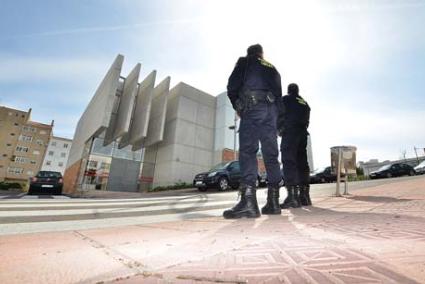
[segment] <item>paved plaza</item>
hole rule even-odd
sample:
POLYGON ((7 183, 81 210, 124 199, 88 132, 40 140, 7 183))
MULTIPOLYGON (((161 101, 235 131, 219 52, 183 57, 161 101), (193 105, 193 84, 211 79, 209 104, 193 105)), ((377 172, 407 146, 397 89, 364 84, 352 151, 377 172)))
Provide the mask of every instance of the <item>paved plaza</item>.
POLYGON ((425 176, 411 179, 402 179, 353 191, 352 195, 341 198, 326 196, 315 196, 313 200, 315 206, 291 210, 284 210, 282 216, 264 216, 258 219, 226 220, 199 210, 193 218, 176 220, 99 228, 63 230, 33 233, 4 233, 0 237, 0 283, 7 283, 425 283, 425 176))

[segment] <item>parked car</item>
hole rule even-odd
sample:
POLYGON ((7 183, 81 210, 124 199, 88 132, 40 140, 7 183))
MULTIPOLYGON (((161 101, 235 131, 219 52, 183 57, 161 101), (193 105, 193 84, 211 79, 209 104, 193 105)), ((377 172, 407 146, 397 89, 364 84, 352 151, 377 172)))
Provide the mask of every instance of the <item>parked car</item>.
POLYGON ((332 169, 329 165, 329 167, 321 168, 316 170, 311 174, 310 175, 310 183, 327 183, 336 181, 337 177, 335 176, 337 175, 332 173, 332 169))
POLYGON ((425 160, 423 161, 418 165, 415 167, 414 168, 416 174, 425 174, 425 160))
MULTIPOLYGON (((217 188, 221 191, 224 191, 230 188, 236 189, 239 187, 241 176, 241 172, 240 168, 239 161, 231 161, 229 162, 224 162, 217 165, 207 172, 204 172, 196 175, 193 182, 194 187, 198 188, 199 191, 204 192, 208 190, 208 188, 217 188)), ((257 183, 257 188, 260 184, 260 180, 264 182, 264 176, 263 178, 258 174, 257 183)))
POLYGON ((62 176, 60 172, 48 171, 41 171, 35 176, 30 179, 30 184, 28 193, 29 195, 36 194, 42 194, 46 193, 50 194, 61 195, 63 186, 63 180, 62 176))
POLYGON ((387 178, 403 176, 407 175, 411 176, 415 175, 415 170, 409 165, 402 163, 393 163, 395 164, 390 164, 383 166, 379 169, 376 171, 370 173, 369 176, 372 179, 383 178, 387 178))

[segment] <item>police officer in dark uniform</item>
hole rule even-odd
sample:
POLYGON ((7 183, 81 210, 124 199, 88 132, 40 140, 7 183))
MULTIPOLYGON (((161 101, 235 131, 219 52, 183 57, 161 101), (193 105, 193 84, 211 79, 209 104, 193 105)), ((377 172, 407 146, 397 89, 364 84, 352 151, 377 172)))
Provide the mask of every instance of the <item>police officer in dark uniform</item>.
POLYGON ((244 217, 255 218, 260 216, 256 195, 256 183, 258 174, 257 161, 257 154, 260 143, 268 178, 268 194, 267 203, 262 209, 262 214, 281 214, 279 203, 279 184, 282 179, 278 159, 277 130, 278 103, 282 95, 280 74, 272 64, 263 59, 263 50, 260 44, 256 44, 248 48, 246 57, 239 58, 233 71, 229 78, 227 89, 229 98, 235 110, 241 118, 239 132, 240 154, 239 158, 242 176, 240 191, 241 199, 232 209, 226 210, 223 214, 224 218, 239 218, 244 217))
POLYGON ((310 113, 310 108, 308 104, 299 94, 299 89, 297 84, 292 83, 288 87, 288 94, 282 97, 278 121, 278 125, 279 133, 282 137, 281 146, 281 151, 283 167, 283 173, 286 189, 287 187, 287 197, 281 205, 281 209, 294 208, 311 205, 309 182, 309 175, 310 171, 307 159, 307 139, 309 134, 307 130, 309 125, 310 113))

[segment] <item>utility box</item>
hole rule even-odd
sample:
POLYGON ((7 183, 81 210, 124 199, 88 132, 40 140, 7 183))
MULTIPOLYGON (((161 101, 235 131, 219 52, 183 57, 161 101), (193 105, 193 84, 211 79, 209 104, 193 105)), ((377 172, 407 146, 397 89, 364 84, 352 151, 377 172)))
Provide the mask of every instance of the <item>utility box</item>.
POLYGON ((342 178, 345 183, 345 187, 344 194, 348 194, 348 175, 356 176, 356 154, 357 148, 354 146, 335 146, 331 148, 331 165, 332 171, 337 177, 336 192, 336 196, 341 196, 340 191, 340 184, 342 178))

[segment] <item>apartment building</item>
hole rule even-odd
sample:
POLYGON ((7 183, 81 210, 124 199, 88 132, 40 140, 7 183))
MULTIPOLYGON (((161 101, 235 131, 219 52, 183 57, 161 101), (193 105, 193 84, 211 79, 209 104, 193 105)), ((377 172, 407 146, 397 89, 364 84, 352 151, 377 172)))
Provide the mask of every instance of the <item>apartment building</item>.
POLYGON ((4 181, 17 182, 26 182, 28 178, 34 175, 40 170, 50 138, 52 131, 53 123, 47 124, 31 121, 31 109, 24 111, 6 107, 0 105, 0 182, 4 181))
POLYGON ((49 144, 47 148, 45 157, 40 170, 61 172, 63 176, 66 166, 69 155, 69 152, 72 144, 72 140, 70 139, 60 137, 52 136, 50 140, 49 144))

